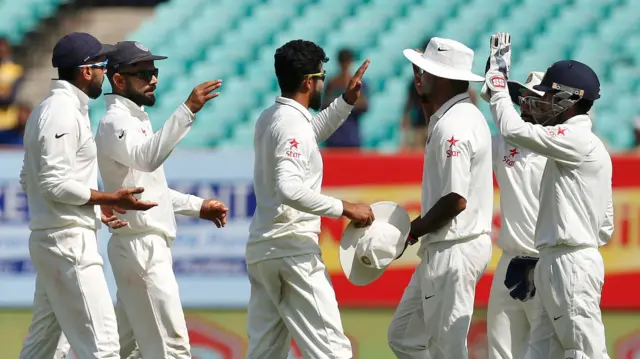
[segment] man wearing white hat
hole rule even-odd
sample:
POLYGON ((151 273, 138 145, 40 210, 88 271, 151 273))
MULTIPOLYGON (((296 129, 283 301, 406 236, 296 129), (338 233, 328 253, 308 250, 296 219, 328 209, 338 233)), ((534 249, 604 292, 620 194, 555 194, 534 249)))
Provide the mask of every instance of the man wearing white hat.
MULTIPOLYGON (((534 269, 538 254, 534 244, 534 234, 539 208, 539 195, 541 178, 547 161, 545 157, 524 148, 510 144, 499 134, 493 137, 493 167, 500 190, 501 222, 501 229, 497 244, 503 251, 495 271, 489 301, 487 316, 487 333, 490 359, 524 358, 528 348, 531 327, 542 307, 538 298, 534 296, 535 290, 532 284, 528 282, 528 274, 534 269)), ((533 86, 540 84, 544 74, 543 72, 530 72, 524 85, 514 80, 507 82, 509 94, 513 103, 520 106, 520 117, 527 122, 535 123, 527 103, 523 99, 529 96, 541 97, 543 93, 534 89, 533 86)), ((489 102, 488 92, 485 86, 480 96, 489 102)))
POLYGON ((411 244, 422 238, 418 254, 422 259, 405 291, 389 328, 389 345, 398 358, 450 358, 463 359, 468 357, 466 340, 473 310, 476 284, 486 268, 491 256, 491 229, 493 192, 491 135, 485 117, 471 101, 467 92, 470 82, 482 82, 484 78, 471 72, 474 55, 473 51, 461 43, 448 39, 432 38, 423 53, 413 50, 405 50, 404 54, 414 65, 416 86, 423 100, 431 103, 436 111, 430 118, 424 165, 422 192, 422 216, 412 221, 409 239, 411 244))

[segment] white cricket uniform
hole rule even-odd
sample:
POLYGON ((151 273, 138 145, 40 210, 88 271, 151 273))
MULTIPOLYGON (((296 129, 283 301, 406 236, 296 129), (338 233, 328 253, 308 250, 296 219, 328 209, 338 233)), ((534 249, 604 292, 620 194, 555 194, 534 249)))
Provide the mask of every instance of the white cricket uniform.
POLYGON ((457 95, 445 103, 430 119, 423 174, 422 191, 422 213, 423 217, 445 194, 456 193, 467 200, 466 209, 450 222, 439 230, 424 236, 418 253, 422 260, 413 275, 390 324, 388 335, 389 345, 399 359, 441 359, 448 358, 463 359, 468 357, 466 341, 474 304, 475 288, 491 258, 492 245, 490 236, 493 204, 493 191, 491 135, 485 117, 470 100, 468 93, 457 95))
POLYGON ((575 116, 560 125, 545 127, 524 122, 517 114, 507 92, 496 92, 491 99, 491 109, 497 126, 505 140, 517 146, 525 148, 548 158, 541 181, 540 208, 535 234, 535 245, 540 257, 535 269, 536 296, 540 297, 543 308, 539 323, 532 328, 528 358, 562 358, 565 350, 575 349, 582 351, 591 359, 609 358, 606 347, 604 327, 602 323, 599 305, 604 277, 604 266, 598 247, 608 242, 613 231, 612 183, 612 166, 610 156, 600 139, 591 130, 591 119, 586 115, 575 116), (551 346, 537 347, 534 342, 555 332, 551 346))
POLYGON ((128 222, 128 226, 118 229, 110 229, 112 236, 108 244, 108 253, 118 290, 116 310, 122 358, 129 356, 137 343, 143 358, 191 358, 187 327, 180 299, 178 286, 172 267, 171 243, 176 238, 176 226, 175 213, 198 217, 203 200, 197 197, 180 193, 169 188, 163 168, 163 163, 179 142, 188 132, 195 117, 184 104, 177 109, 160 130, 154 133, 148 116, 144 109, 125 97, 111 94, 105 96, 107 111, 100 123, 96 137, 99 167, 106 191, 114 191, 119 188, 144 187, 145 191, 139 195, 141 199, 158 203, 157 207, 144 211, 129 211, 125 214, 116 214, 120 219, 128 222))
POLYGON ((351 342, 344 334, 336 297, 318 245, 321 216, 340 218, 343 212, 342 201, 320 193, 323 175, 323 165, 318 143, 328 138, 345 120, 353 108, 341 96, 322 112, 313 117, 305 107, 292 99, 278 97, 275 104, 263 112, 256 123, 254 141, 255 152, 254 183, 257 206, 250 227, 250 235, 246 250, 246 258, 251 291, 248 313, 248 325, 249 347, 246 359, 286 359, 292 336, 306 359, 352 358, 351 342))
POLYGON ((68 347, 62 333, 66 336, 78 359, 103 358, 120 358, 116 320, 113 305, 102 268, 103 260, 98 252, 96 230, 101 226, 97 206, 87 205, 92 190, 98 189, 98 170, 96 160, 96 149, 88 115, 88 96, 69 82, 54 80, 48 97, 34 109, 27 122, 24 138, 25 156, 19 180, 27 196, 30 216, 29 226, 31 233, 29 240, 30 255, 37 272, 33 320, 20 355, 21 359, 44 359, 59 358, 63 355, 60 351, 68 347))
POLYGON ((495 270, 489 300, 487 315, 487 333, 490 359, 523 359, 528 349, 531 327, 542 307, 538 295, 524 303, 512 298, 504 282, 507 269, 510 262, 515 256, 526 256, 537 257, 538 253, 534 245, 534 237, 539 208, 539 195, 541 178, 547 161, 546 157, 537 154, 525 148, 519 147, 506 142, 501 135, 493 136, 493 167, 500 190, 501 229, 497 244, 502 250, 502 254, 495 270))

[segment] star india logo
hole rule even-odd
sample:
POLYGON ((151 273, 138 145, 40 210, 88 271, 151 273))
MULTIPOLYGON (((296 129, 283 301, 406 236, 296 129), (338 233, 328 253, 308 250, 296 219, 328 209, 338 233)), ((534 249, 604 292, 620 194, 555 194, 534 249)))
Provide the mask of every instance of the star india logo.
POLYGON ((457 150, 454 149, 454 148, 459 140, 452 136, 449 140, 445 141, 449 143, 449 148, 446 152, 447 158, 460 156, 461 152, 457 150))
POLYGON ((286 151, 286 155, 289 157, 294 158, 300 158, 301 154, 298 150, 298 147, 300 143, 294 138, 292 140, 288 142, 289 146, 289 150, 286 151))

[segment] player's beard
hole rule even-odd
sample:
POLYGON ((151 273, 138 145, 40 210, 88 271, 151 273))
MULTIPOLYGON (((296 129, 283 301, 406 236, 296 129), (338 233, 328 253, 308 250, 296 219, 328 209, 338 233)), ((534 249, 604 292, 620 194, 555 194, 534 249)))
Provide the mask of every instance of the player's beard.
POLYGON ((104 76, 101 72, 100 77, 94 77, 90 83, 89 84, 87 90, 87 96, 92 99, 97 99, 102 93, 102 84, 104 80, 104 76))
POLYGON ((309 100, 309 107, 314 110, 316 111, 320 111, 322 106, 322 93, 323 92, 314 90, 309 100))
MULTIPOLYGON (((128 86, 124 94, 126 98, 127 98, 139 106, 143 106, 150 107, 154 106, 156 99, 154 94, 147 94, 133 90, 132 88, 128 86)), ((154 88, 147 90, 156 90, 154 88)))

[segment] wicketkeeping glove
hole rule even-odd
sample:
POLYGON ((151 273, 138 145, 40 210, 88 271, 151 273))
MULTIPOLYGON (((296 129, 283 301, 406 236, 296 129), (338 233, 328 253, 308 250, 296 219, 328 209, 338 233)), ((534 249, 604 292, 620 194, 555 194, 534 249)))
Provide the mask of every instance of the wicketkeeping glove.
POLYGON ((534 271, 538 258, 523 256, 518 256, 511 260, 507 268, 504 284, 510 290, 510 294, 512 298, 525 302, 534 297, 535 296, 534 271))
POLYGON ((491 36, 490 45, 490 55, 487 64, 487 68, 485 74, 485 83, 481 91, 481 97, 489 103, 492 92, 503 91, 508 91, 507 84, 511 62, 511 38, 509 33, 499 32, 491 36))

